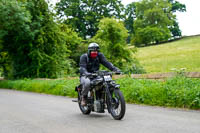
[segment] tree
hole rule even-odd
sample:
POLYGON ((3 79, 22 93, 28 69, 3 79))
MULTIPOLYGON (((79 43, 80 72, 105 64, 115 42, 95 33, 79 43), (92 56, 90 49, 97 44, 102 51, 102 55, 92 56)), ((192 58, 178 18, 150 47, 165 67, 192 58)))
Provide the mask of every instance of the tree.
POLYGON ((125 72, 136 73, 136 69, 138 73, 139 71, 138 67, 137 68, 134 66, 138 66, 138 63, 133 57, 133 55, 136 51, 136 49, 129 49, 127 44, 126 41, 128 34, 128 32, 124 26, 123 22, 118 19, 110 18, 105 18, 101 20, 99 24, 99 29, 95 37, 90 41, 95 42, 96 42, 100 44, 101 50, 105 54, 106 58, 110 61, 116 66, 123 70, 125 72))
POLYGON ((186 5, 179 2, 175 0, 168 0, 172 5, 171 11, 173 12, 177 12, 177 11, 181 12, 185 12, 186 10, 186 5))
POLYGON ((56 22, 54 22, 53 15, 49 10, 48 5, 44 0, 33 0, 21 1, 23 2, 12 0, 8 1, 4 0, 0 0, 0 38, 3 42, 2 41, 3 50, 7 52, 11 60, 11 66, 9 71, 12 73, 12 77, 16 78, 31 77, 45 77, 54 78, 58 76, 61 72, 66 70, 66 67, 69 61, 66 59, 69 55, 67 51, 65 36, 56 22))
POLYGON ((127 42, 128 41, 129 44, 130 42, 131 36, 134 32, 134 26, 133 28, 134 21, 136 17, 135 10, 136 6, 135 8, 135 2, 131 2, 133 3, 128 4, 125 9, 125 17, 126 17, 124 21, 126 29, 127 29, 129 34, 128 38, 127 42))
POLYGON ((84 52, 85 48, 83 44, 84 44, 82 38, 78 37, 78 35, 73 29, 69 28, 69 26, 65 24, 61 23, 63 24, 60 24, 60 27, 62 31, 64 34, 65 41, 69 54, 69 59, 71 64, 69 68, 73 68, 70 70, 72 71, 68 73, 72 73, 73 70, 74 73, 78 73, 79 71, 79 67, 80 55, 84 52))
POLYGON ((172 18, 176 17, 171 13, 171 4, 166 0, 144 0, 140 2, 137 2, 136 5, 136 18, 137 18, 134 23, 134 27, 135 31, 133 40, 132 41, 135 45, 139 46, 142 44, 148 45, 152 43, 159 43, 163 41, 167 41, 171 36, 171 33, 168 27, 172 26, 173 22, 171 18, 172 18))
POLYGON ((56 4, 57 10, 57 14, 61 15, 59 16, 61 17, 65 16, 65 18, 64 22, 72 27, 75 31, 79 33, 81 37, 85 38, 89 37, 93 37, 96 33, 98 29, 98 27, 97 27, 100 20, 104 17, 110 17, 114 16, 117 18, 123 18, 122 13, 122 12, 124 8, 120 0, 61 0, 60 2, 56 4))
MULTIPOLYGON (((16 60, 19 60, 20 56, 18 55, 22 55, 23 52, 18 51, 23 48, 22 47, 23 43, 27 44, 27 47, 24 47, 24 49, 25 55, 27 54, 26 52, 29 48, 29 43, 26 41, 32 37, 30 33, 31 31, 30 29, 31 17, 30 13, 25 9, 24 4, 21 3, 14 0, 7 1, 5 0, 1 0, 0 3, 0 38, 2 41, 1 46, 2 44, 2 50, 0 51, 8 54, 5 55, 7 55, 11 58, 13 59, 12 62, 13 65, 16 60)), ((6 68, 8 68, 8 67, 4 67, 4 71, 5 74, 8 71, 12 71, 13 67, 9 67, 9 69, 11 70, 9 70, 5 69, 6 68)), ((8 57, 7 56, 3 56, 3 54, 1 53, 2 57, 3 58, 8 57)), ((25 56, 24 55, 21 57, 25 57, 23 59, 27 57, 25 56)), ((5 66, 5 61, 4 64, 5 66)))
MULTIPOLYGON (((186 11, 186 7, 185 4, 181 4, 181 3, 175 0, 169 0, 169 1, 172 5, 171 11, 173 14, 178 11, 181 12, 185 12, 186 11)), ((173 24, 170 28, 171 34, 172 32, 173 37, 181 37, 182 36, 181 31, 180 29, 177 21, 176 19, 177 18, 173 19, 173 24)))
POLYGON ((0 76, 9 77, 11 74, 10 70, 12 69, 10 68, 11 66, 11 61, 9 56, 7 52, 4 52, 0 51, 0 76))

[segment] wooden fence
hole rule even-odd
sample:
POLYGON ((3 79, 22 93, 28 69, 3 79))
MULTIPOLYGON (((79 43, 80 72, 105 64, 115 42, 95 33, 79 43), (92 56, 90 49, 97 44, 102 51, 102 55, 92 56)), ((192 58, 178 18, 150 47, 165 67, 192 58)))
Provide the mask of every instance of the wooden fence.
MULTIPOLYGON (((171 73, 167 73, 153 74, 133 74, 132 73, 131 78, 142 79, 163 79, 173 77, 177 75, 177 73, 169 72, 171 73)), ((191 78, 200 78, 200 72, 186 72, 185 71, 184 76, 191 78)), ((115 75, 113 76, 115 79, 119 78, 126 77, 126 75, 115 75)))
MULTIPOLYGON (((171 73, 165 73, 149 74, 131 74, 130 76, 131 78, 140 79, 164 79, 173 77, 177 75, 177 73, 169 72, 171 73)), ((193 78, 200 78, 200 72, 185 72, 184 74, 186 77, 193 78)), ((113 75, 113 78, 116 79, 120 78, 127 77, 127 75, 113 75)), ((37 78, 37 80, 51 80, 53 79, 43 78, 37 78)), ((77 79, 80 77, 68 77, 67 79, 77 79)), ((0 79, 1 80, 3 80, 2 76, 0 79)), ((61 79, 65 79, 67 78, 59 78, 61 79)))

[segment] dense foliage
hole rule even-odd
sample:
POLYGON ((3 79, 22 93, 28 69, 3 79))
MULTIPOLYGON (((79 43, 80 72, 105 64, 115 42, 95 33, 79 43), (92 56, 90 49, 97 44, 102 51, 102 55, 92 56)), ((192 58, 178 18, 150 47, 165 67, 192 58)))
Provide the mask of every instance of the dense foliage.
POLYGON ((102 46, 101 50, 112 63, 128 73, 142 73, 144 71, 137 60, 133 58, 133 54, 137 51, 133 48, 131 51, 128 47, 127 43, 130 43, 131 37, 134 44, 140 46, 143 44, 148 45, 154 43, 158 43, 173 38, 181 36, 181 33, 174 13, 178 11, 182 12, 186 11, 185 5, 175 0, 143 0, 139 2, 134 2, 124 7, 120 0, 60 0, 56 5, 55 9, 49 6, 46 0, 0 0, 0 72, 4 77, 13 78, 22 78, 26 77, 30 78, 43 77, 53 78, 60 77, 71 74, 78 73, 80 55, 87 51, 87 46, 90 41, 97 42, 102 46))
POLYGON ((60 0, 59 4, 58 2, 57 5, 57 12, 61 17, 64 15, 66 19, 63 21, 67 24, 71 25, 75 31, 76 31, 84 38, 89 37, 93 37, 97 31, 98 29, 97 27, 100 20, 104 17, 111 17, 113 16, 118 18, 122 18, 123 5, 122 5, 120 0, 60 0))
POLYGON ((124 22, 125 26, 128 31, 129 35, 127 41, 129 44, 131 40, 131 37, 134 33, 134 26, 133 28, 134 21, 136 18, 136 13, 135 15, 136 10, 135 12, 136 7, 135 2, 131 2, 133 3, 128 4, 125 9, 125 18, 124 22))
POLYGON ((127 11, 132 12, 132 17, 128 17, 125 22, 127 23, 130 28, 130 22, 127 20, 133 20, 133 25, 132 30, 129 30, 130 33, 133 34, 132 40, 132 44, 134 44, 137 46, 155 44, 179 37, 181 37, 181 31, 178 24, 175 13, 176 11, 182 12, 186 11, 186 9, 185 5, 180 3, 180 2, 173 0, 142 0, 142 1, 129 4, 127 7, 127 11))
POLYGON ((99 29, 96 35, 92 40, 98 41, 101 46, 101 49, 105 54, 109 61, 110 61, 116 66, 123 70, 123 72, 137 73, 138 71, 139 73, 143 72, 142 69, 140 69, 136 60, 136 59, 133 58, 133 55, 136 51, 136 49, 129 49, 127 43, 126 44, 126 39, 128 36, 128 32, 121 21, 117 19, 111 18, 105 18, 101 20, 99 24, 99 29), (137 63, 137 68, 136 66, 137 63))
MULTIPOLYGON (((43 0, 28 0, 25 2, 19 2, 15 0, 8 1, 4 0, 1 0, 0 5, 0 39, 2 40, 1 44, 2 50, 0 51, 3 58, 8 58, 5 57, 5 53, 7 53, 10 60, 9 67, 3 67, 5 72, 11 73, 10 75, 5 73, 5 76, 9 76, 14 78, 29 77, 31 78, 36 77, 46 77, 55 78, 71 72, 71 61, 66 57, 70 57, 70 51, 71 47, 75 47, 76 44, 80 42, 76 33, 68 28, 64 28, 64 23, 62 26, 54 21, 53 14, 49 9, 48 4, 43 0), (4 52, 3 56, 2 52, 4 52)), ((8 63, 4 63, 4 65, 8 65, 8 63)))
MULTIPOLYGON (((7 53, 12 60, 13 67, 9 69, 14 73, 15 69, 17 69, 16 65, 22 65, 21 68, 24 68, 21 71, 25 69, 23 66, 28 66, 30 62, 26 62, 27 55, 30 48, 30 46, 28 40, 31 39, 32 41, 32 35, 30 26, 29 26, 31 22, 31 16, 29 12, 26 9, 24 4, 20 2, 16 2, 15 0, 8 1, 4 0, 1 0, 0 3, 0 39, 2 40, 1 44, 2 50, 1 48, 1 52, 7 53), (23 63, 19 62, 22 61, 23 63)), ((5 55, 1 57, 5 58, 5 55)), ((3 71, 6 72, 7 70, 3 71)))
MULTIPOLYGON (((173 14, 178 11, 181 12, 185 12, 186 11, 186 7, 185 4, 183 4, 175 0, 168 0, 172 6, 171 11, 173 14)), ((179 27, 178 23, 176 19, 173 19, 173 24, 170 28, 170 30, 174 38, 179 37, 181 37, 182 36, 181 31, 179 27)))
POLYGON ((173 14, 171 12, 171 4, 166 0, 143 0, 143 1, 136 3, 136 18, 137 18, 134 23, 135 34, 134 35, 133 42, 135 45, 139 45, 143 44, 147 45, 153 43, 159 43, 163 41, 167 41, 171 36, 171 33, 168 27, 172 26, 173 23, 172 22, 171 18, 175 19, 174 18, 173 14))

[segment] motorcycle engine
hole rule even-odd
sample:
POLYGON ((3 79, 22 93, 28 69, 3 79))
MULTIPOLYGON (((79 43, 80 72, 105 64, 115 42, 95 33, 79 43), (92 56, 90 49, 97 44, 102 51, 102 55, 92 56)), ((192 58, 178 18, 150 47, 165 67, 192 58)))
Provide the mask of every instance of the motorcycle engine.
POLYGON ((96 92, 97 91, 102 89, 103 86, 102 85, 98 85, 96 86, 95 87, 96 92))
POLYGON ((94 100, 94 111, 99 112, 101 111, 101 101, 100 100, 96 100, 95 102, 94 100))

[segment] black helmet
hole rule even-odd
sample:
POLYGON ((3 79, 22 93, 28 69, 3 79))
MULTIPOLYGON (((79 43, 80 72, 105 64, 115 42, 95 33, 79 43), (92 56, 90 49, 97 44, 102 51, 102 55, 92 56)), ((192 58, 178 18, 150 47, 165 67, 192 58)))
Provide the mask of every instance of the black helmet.
POLYGON ((96 43, 90 43, 88 47, 88 53, 90 53, 92 51, 99 51, 99 45, 96 43))

